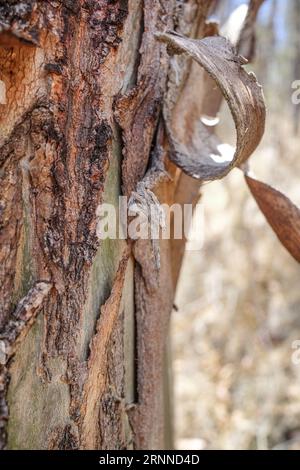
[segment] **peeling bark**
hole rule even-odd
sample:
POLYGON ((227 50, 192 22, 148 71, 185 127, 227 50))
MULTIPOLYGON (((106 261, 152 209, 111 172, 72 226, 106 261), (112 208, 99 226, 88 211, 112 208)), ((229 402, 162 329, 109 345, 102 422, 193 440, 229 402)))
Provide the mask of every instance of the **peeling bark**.
POLYGON ((296 261, 300 262, 300 209, 285 195, 267 184, 260 181, 250 174, 246 173, 245 177, 247 184, 259 207, 282 244, 286 248, 296 261))
MULTIPOLYGON (((184 247, 184 240, 163 240, 159 241, 160 263, 150 241, 99 240, 96 233, 98 205, 105 201, 118 206, 118 195, 132 195, 151 190, 160 203, 195 203, 199 195, 199 182, 184 173, 186 162, 176 160, 169 147, 170 136, 163 130, 163 108, 168 108, 173 131, 171 140, 186 135, 189 150, 191 135, 204 114, 211 116, 218 111, 221 101, 216 95, 209 75, 187 56, 169 57, 166 46, 154 37, 157 32, 182 51, 196 45, 193 55, 218 83, 229 101, 238 128, 237 163, 244 161, 258 143, 262 131, 255 119, 263 121, 264 112, 256 82, 242 70, 231 51, 220 38, 206 39, 216 33, 216 25, 205 22, 214 1, 196 0, 181 1, 91 0, 61 1, 0 1, 0 58, 1 102, 0 106, 1 230, 0 340, 10 347, 9 357, 3 357, 0 387, 1 447, 15 449, 155 449, 172 445, 164 427, 167 402, 164 377, 168 324, 184 247), (215 68, 207 65, 206 58, 238 76, 242 92, 219 79, 215 68), (250 131, 245 130, 244 119, 249 119, 250 131), (171 178, 160 178, 166 171, 171 178), (171 29, 178 34, 162 33, 171 29), (242 112, 242 125, 237 121, 242 112)), ((229 163, 222 175, 234 165, 229 163)), ((200 140, 198 152, 204 151, 200 140)))
POLYGON ((257 82, 254 74, 246 72, 242 67, 248 61, 242 57, 236 54, 232 45, 226 39, 216 36, 208 37, 201 40, 188 39, 175 33, 160 33, 156 36, 168 45, 169 51, 175 53, 187 53, 203 67, 215 81, 227 101, 235 123, 237 134, 237 142, 235 152, 232 158, 222 155, 217 138, 209 132, 202 121, 195 126, 195 135, 188 136, 188 145, 176 138, 169 122, 169 112, 166 110, 166 118, 171 148, 170 157, 174 163, 190 176, 204 181, 223 177, 234 167, 245 163, 259 143, 264 132, 265 114, 265 106, 261 88, 257 82))
MULTIPOLYGON (((111 339, 114 330, 122 308, 121 302, 129 253, 127 251, 122 257, 112 289, 111 293, 109 298, 101 309, 100 317, 97 323, 96 332, 92 340, 90 347, 90 354, 87 366, 87 377, 85 381, 83 395, 81 416, 82 424, 82 430, 81 434, 82 438, 81 444, 83 448, 92 450, 107 445, 104 438, 105 428, 101 428, 101 407, 103 404, 104 394, 108 371, 108 353, 111 339)), ((120 396, 113 397, 117 402, 123 400, 120 396)), ((123 442, 123 446, 126 447, 126 442, 123 442)))

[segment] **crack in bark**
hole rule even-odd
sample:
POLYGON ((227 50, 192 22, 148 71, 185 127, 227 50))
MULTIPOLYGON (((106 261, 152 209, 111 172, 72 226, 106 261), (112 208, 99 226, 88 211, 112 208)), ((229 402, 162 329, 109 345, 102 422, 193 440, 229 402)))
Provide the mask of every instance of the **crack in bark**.
POLYGON ((300 209, 285 195, 271 186, 265 183, 260 181, 249 172, 245 172, 245 178, 246 182, 258 206, 281 243, 289 252, 296 261, 300 264, 300 209))

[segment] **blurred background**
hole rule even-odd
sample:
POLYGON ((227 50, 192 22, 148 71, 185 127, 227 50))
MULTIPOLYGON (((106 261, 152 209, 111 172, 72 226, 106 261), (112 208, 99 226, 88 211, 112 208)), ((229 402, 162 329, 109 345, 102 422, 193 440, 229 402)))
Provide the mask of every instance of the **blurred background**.
MULTIPOLYGON (((177 449, 300 449, 300 366, 292 363, 293 342, 300 339, 300 267, 280 244, 253 200, 239 170, 234 170, 225 179, 207 184, 202 189, 205 219, 203 250, 186 252, 176 298, 177 311, 173 313, 171 329, 174 380, 175 436, 177 449)), ((267 120, 264 140, 251 159, 251 167, 259 178, 281 190, 300 207, 300 157, 299 153, 300 131, 300 105, 292 105, 292 82, 300 79, 300 0, 265 0, 259 15, 257 25, 257 49, 255 62, 248 68, 255 71, 259 81, 263 85, 267 106, 267 120)), ((225 104, 221 112, 218 133, 226 142, 233 143, 235 134, 228 109, 225 104)), ((238 6, 246 2, 225 0, 216 12, 221 22, 238 6)))

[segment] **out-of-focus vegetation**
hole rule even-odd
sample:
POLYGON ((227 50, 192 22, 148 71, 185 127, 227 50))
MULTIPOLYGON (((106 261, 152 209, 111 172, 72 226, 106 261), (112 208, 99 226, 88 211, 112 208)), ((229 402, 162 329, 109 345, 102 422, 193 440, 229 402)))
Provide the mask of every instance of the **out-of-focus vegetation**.
MULTIPOLYGON (((173 364, 175 388, 175 422, 176 444, 178 448, 229 449, 300 449, 300 366, 292 363, 292 342, 300 338, 300 267, 280 244, 251 197, 239 170, 235 170, 223 180, 205 185, 202 190, 205 215, 205 242, 202 251, 187 251, 175 302, 180 309, 172 314, 172 332, 173 364)), ((262 144, 251 159, 251 167, 260 179, 275 186, 300 206, 300 168, 298 123, 300 106, 291 105, 292 81, 300 78, 299 36, 300 26, 300 4, 298 0, 266 0, 258 20, 257 57, 253 68, 264 88, 268 109, 266 132, 262 144)), ((229 114, 224 106, 219 133, 227 142, 234 131, 228 127, 229 114)), ((227 12, 240 2, 227 1, 227 12)))

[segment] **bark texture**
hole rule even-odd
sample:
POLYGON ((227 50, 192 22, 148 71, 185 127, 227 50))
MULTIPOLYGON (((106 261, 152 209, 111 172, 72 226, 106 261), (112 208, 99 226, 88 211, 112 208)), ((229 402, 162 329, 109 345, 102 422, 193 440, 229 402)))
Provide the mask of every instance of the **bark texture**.
MULTIPOLYGON (((117 205, 119 194, 131 195, 149 168, 153 152, 159 146, 163 162, 171 178, 158 180, 152 187, 161 203, 195 203, 199 196, 200 181, 191 178, 169 159, 168 135, 161 130, 164 103, 168 102, 168 112, 178 136, 189 137, 203 114, 216 115, 221 102, 211 78, 188 54, 170 58, 165 43, 158 41, 155 33, 171 30, 191 38, 203 38, 216 33, 216 25, 207 22, 208 14, 215 2, 204 0, 80 0, 18 1, 0 1, 0 111, 1 212, 0 361, 0 439, 2 448, 21 449, 149 449, 171 447, 170 435, 165 428, 167 402, 164 387, 166 344, 169 317, 184 249, 184 240, 161 240, 160 245, 160 270, 155 264, 152 242, 143 240, 131 243, 121 240, 106 240, 100 243, 96 234, 98 205, 104 201, 117 205)), ((259 125, 253 140, 244 142, 252 150, 261 136, 259 125)))

